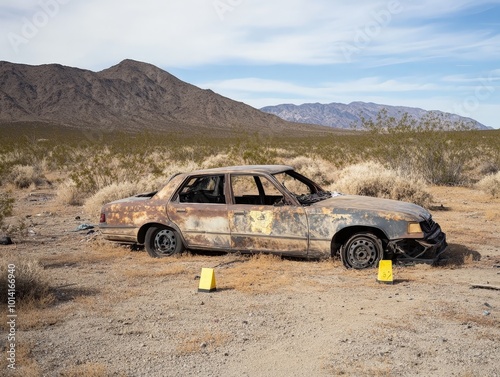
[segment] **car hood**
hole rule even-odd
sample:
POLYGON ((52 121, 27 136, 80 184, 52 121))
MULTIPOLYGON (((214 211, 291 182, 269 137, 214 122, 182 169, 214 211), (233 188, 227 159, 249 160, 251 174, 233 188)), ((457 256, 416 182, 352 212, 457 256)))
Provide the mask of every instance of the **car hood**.
POLYGON ((388 199, 384 199, 365 196, 351 195, 339 195, 316 203, 310 207, 323 208, 330 208, 337 212, 349 212, 353 211, 360 212, 372 212, 396 218, 400 218, 409 221, 421 221, 430 218, 430 213, 422 207, 411 203, 388 199))

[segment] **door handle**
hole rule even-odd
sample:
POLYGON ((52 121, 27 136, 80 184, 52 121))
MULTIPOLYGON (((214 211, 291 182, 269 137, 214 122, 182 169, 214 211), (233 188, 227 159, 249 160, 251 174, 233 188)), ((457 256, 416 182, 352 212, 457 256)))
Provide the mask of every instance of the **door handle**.
POLYGON ((239 211, 234 211, 234 214, 237 215, 244 215, 245 213, 245 211, 243 210, 239 211))
POLYGON ((186 209, 178 209, 180 208, 176 209, 176 212, 179 213, 186 213, 187 212, 186 209))

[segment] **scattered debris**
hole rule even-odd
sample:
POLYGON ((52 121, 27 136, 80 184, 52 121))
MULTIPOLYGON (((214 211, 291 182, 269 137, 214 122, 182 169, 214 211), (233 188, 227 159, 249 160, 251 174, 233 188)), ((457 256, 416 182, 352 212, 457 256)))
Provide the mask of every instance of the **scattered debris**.
POLYGON ((2 237, 0 237, 0 245, 8 245, 13 244, 12 239, 10 237, 6 236, 2 237))
POLYGON ((90 224, 81 224, 75 229, 76 233, 77 231, 81 231, 85 230, 94 229, 94 226, 90 224))
POLYGON ((500 290, 500 287, 490 285, 480 284, 471 284, 470 288, 473 289, 477 288, 482 289, 500 290))

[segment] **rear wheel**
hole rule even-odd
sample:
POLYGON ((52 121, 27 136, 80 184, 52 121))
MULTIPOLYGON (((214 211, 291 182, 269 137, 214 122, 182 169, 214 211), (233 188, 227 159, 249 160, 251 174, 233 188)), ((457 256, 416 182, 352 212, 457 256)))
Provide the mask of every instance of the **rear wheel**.
POLYGON ((382 241, 374 235, 370 233, 357 233, 352 236, 342 245, 341 252, 341 258, 344 266, 348 268, 361 269, 375 267, 382 256, 383 252, 382 241))
POLYGON ((145 237, 145 247, 148 253, 151 257, 158 258, 170 256, 181 253, 184 249, 184 246, 178 233, 173 229, 162 226, 152 226, 147 231, 145 237))

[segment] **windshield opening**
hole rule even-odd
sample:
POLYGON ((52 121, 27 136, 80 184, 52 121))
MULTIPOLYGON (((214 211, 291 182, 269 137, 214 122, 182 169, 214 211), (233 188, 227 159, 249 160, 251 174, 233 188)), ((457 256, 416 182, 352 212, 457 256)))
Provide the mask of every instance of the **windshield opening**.
POLYGON ((303 205, 309 205, 329 198, 333 195, 329 192, 325 191, 317 184, 305 177, 294 171, 291 170, 275 174, 274 177, 303 205))

